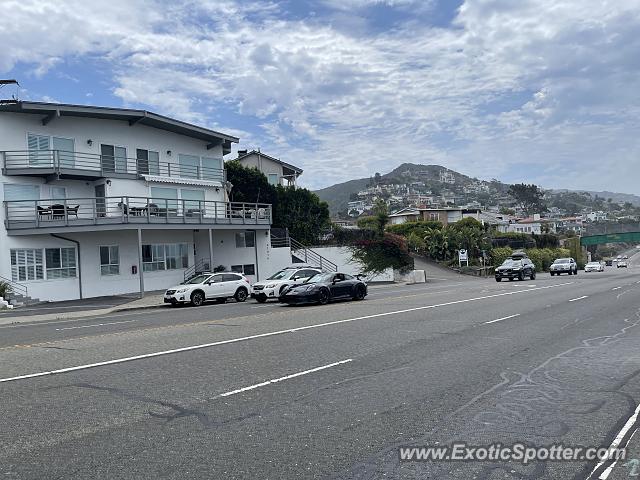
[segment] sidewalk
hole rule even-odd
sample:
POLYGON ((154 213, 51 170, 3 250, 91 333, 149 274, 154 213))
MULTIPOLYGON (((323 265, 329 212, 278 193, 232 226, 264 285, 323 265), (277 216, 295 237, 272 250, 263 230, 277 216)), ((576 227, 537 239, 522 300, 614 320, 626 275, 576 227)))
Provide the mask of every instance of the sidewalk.
POLYGON ((48 302, 30 306, 26 306, 10 310, 0 310, 0 325, 40 321, 70 319, 103 315, 120 311, 166 307, 167 305, 163 303, 163 291, 147 292, 143 298, 128 295, 93 298, 89 299, 58 302, 48 302))

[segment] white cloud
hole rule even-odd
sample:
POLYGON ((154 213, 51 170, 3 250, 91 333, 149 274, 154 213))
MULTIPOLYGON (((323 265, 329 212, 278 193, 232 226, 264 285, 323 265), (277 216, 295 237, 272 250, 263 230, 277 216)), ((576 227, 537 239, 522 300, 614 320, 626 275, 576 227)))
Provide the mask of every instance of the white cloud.
MULTIPOLYGON (((190 121, 208 124, 218 121, 224 131, 224 119, 212 116, 211 111, 232 111, 248 120, 245 130, 262 129, 262 136, 254 134, 246 141, 305 169, 304 180, 311 188, 387 170, 403 162, 442 163, 475 176, 535 181, 550 187, 605 188, 640 193, 634 174, 640 166, 639 103, 640 0, 622 2, 469 0, 462 5, 451 28, 438 28, 414 22, 366 36, 335 28, 318 16, 291 21, 275 2, 194 1, 160 5, 151 0, 132 2, 113 0, 108 3, 8 0, 2 3, 2 13, 9 18, 0 28, 0 69, 8 72, 18 61, 43 74, 63 58, 88 54, 105 56, 114 66, 113 92, 128 104, 143 104, 190 121)), ((380 3, 399 9, 415 8, 411 1, 325 0, 325 4, 336 9, 362 9, 380 3)))

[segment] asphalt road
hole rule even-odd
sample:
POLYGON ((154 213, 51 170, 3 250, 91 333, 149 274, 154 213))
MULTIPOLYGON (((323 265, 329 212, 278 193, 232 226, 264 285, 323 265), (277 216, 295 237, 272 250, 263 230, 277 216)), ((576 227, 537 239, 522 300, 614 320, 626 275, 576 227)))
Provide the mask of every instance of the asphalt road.
MULTIPOLYGON (((124 313, 84 319, 0 327, 0 478, 55 479, 221 478, 460 479, 586 479, 598 461, 542 462, 400 462, 399 447, 445 445, 461 441, 470 445, 511 444, 609 446, 623 430, 623 443, 638 426, 630 420, 640 400, 640 255, 634 256, 628 269, 608 268, 605 272, 556 277, 541 275, 534 281, 497 283, 490 279, 452 277, 426 285, 377 287, 364 302, 342 302, 326 306, 294 307, 248 303, 124 313)), ((627 468, 619 461, 604 478, 626 478, 627 468)), ((610 464, 604 464, 590 478, 599 478, 610 464)))

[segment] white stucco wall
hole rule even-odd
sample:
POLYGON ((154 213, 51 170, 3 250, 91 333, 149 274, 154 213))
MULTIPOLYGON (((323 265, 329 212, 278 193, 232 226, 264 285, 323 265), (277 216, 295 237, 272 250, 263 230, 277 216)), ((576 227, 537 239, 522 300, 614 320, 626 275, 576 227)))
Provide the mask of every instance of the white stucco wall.
MULTIPOLYGON (((344 247, 314 247, 313 250, 337 265, 338 271, 353 275, 359 274, 362 271, 359 265, 351 262, 351 254, 348 248, 344 247)), ((393 269, 390 268, 381 274, 367 280, 371 282, 394 281, 394 276, 393 269)))

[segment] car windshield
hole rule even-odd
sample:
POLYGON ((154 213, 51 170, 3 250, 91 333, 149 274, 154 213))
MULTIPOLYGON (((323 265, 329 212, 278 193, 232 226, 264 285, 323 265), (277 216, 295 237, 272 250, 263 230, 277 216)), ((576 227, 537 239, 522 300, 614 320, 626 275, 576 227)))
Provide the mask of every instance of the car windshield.
POLYGON ((570 259, 564 258, 562 259, 558 259, 553 262, 556 264, 565 264, 570 263, 570 259))
POLYGON ((327 282, 331 282, 332 279, 334 275, 333 273, 320 273, 315 275, 308 279, 305 283, 312 283, 327 282))
POLYGON ((206 279, 210 277, 210 275, 199 275, 185 282, 185 284, 198 284, 203 283, 206 279))
POLYGON ((267 280, 281 280, 290 278, 290 277, 295 270, 291 269, 284 269, 277 272, 268 278, 267 280))
POLYGON ((597 262, 590 262, 586 265, 591 266, 599 266, 599 263, 597 262))
POLYGON ((521 260, 507 259, 503 262, 502 266, 510 266, 508 267, 520 266, 522 265, 522 261, 521 260))

